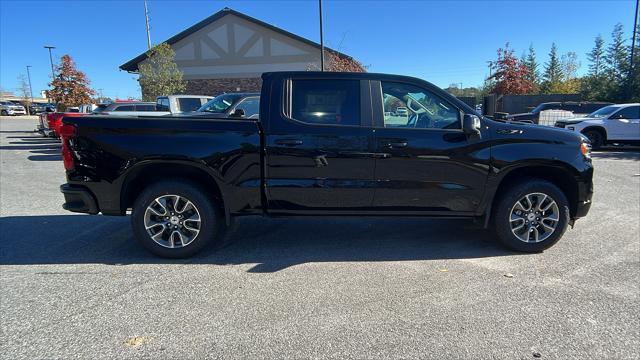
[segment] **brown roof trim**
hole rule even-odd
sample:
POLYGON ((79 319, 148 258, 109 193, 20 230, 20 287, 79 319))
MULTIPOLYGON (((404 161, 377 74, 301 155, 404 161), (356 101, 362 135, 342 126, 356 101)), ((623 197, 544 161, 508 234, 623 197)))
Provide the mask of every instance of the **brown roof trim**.
MULTIPOLYGON (((171 45, 179 41, 227 15, 231 14, 257 24, 268 28, 284 35, 290 37, 314 47, 320 49, 320 44, 264 22, 232 9, 225 7, 225 8, 208 17, 183 31, 164 41, 165 42, 171 45)), ((146 51, 136 57, 121 65, 119 68, 129 72, 136 72, 138 69, 138 64, 147 58, 146 51)), ((332 49, 325 46, 325 50, 333 53, 339 56, 352 60, 352 57, 332 49)))

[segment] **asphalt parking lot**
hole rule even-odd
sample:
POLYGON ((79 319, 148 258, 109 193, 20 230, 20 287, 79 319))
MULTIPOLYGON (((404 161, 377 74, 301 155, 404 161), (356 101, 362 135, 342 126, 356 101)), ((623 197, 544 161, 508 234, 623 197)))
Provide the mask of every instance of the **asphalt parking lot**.
POLYGON ((541 254, 521 254, 508 251, 496 244, 490 234, 465 221, 363 218, 281 219, 241 218, 231 244, 189 260, 171 261, 152 257, 134 242, 127 218, 71 214, 61 209, 62 197, 57 188, 65 181, 58 142, 32 133, 37 121, 24 117, 0 119, 0 123, 0 319, 1 323, 0 356, 5 359, 220 358, 317 358, 552 359, 637 359, 640 355, 640 153, 637 149, 612 149, 594 154, 596 191, 590 215, 576 224, 556 246, 541 254))

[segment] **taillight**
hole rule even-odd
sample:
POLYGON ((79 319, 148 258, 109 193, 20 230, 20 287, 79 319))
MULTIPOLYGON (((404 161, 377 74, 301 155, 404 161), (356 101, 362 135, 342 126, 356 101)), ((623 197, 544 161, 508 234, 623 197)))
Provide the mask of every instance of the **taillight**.
POLYGON ((64 167, 67 170, 72 170, 74 167, 74 158, 69 143, 71 138, 75 137, 77 133, 77 129, 76 125, 72 124, 63 124, 60 128, 60 135, 62 142, 62 155, 64 167))

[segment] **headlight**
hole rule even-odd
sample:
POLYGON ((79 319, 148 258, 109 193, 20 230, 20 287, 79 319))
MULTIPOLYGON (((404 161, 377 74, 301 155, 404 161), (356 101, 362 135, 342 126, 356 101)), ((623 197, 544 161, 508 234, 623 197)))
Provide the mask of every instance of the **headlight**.
POLYGON ((585 142, 581 142, 580 146, 580 150, 581 152, 585 158, 590 159, 591 157, 591 145, 585 142))

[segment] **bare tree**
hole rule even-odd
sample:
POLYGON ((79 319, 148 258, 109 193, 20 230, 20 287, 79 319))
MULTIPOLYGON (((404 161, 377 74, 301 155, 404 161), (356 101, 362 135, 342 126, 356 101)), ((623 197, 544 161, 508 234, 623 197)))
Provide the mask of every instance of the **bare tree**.
POLYGON ((22 74, 21 74, 17 77, 19 85, 18 91, 23 100, 22 102, 25 107, 29 115, 30 115, 31 96, 30 95, 31 93, 28 81, 26 75, 22 74))

